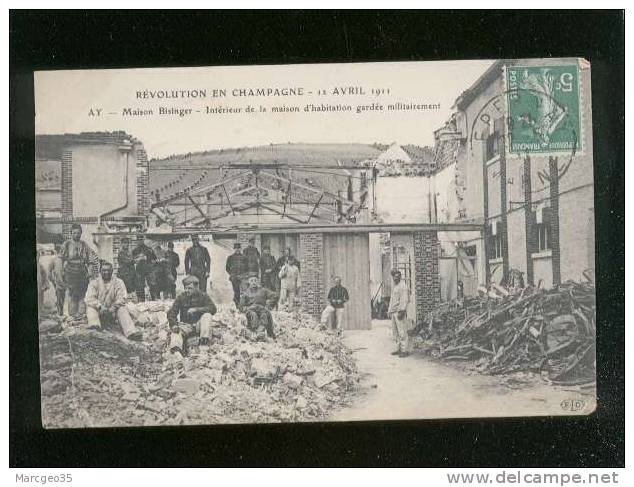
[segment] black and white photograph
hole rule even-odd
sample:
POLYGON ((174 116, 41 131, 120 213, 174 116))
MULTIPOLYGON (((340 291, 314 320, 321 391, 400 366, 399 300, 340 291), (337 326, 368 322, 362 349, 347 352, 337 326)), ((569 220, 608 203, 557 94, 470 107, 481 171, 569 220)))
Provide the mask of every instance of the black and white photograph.
POLYGON ((42 424, 45 429, 587 415, 597 408, 596 369, 595 235, 591 63, 583 58, 511 59, 133 69, 35 71, 35 168, 38 310, 42 424))

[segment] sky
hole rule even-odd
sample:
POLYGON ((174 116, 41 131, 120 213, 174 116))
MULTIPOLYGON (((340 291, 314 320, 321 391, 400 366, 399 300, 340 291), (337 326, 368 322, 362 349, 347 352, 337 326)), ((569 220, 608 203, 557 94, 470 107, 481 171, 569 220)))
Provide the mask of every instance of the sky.
POLYGON ((334 64, 104 70, 45 71, 35 73, 36 134, 52 134, 123 130, 142 141, 150 158, 214 149, 266 145, 273 143, 388 143, 433 145, 433 131, 441 127, 451 114, 454 100, 491 66, 493 61, 462 61, 334 64), (287 88, 302 89, 304 94, 293 96, 233 96, 233 90, 255 90, 259 88, 272 90, 287 88), (156 99, 158 91, 206 90, 206 98, 156 99), (308 105, 349 105, 352 111, 328 112, 304 111, 308 105), (424 110, 388 110, 388 106, 396 103, 434 106, 424 110), (159 114, 161 108, 192 111, 187 115, 159 114), (273 107, 298 107, 300 112, 272 113, 273 107), (207 113, 220 107, 240 109, 240 113, 207 113), (125 115, 125 109, 142 111, 147 115, 125 115), (225 90, 226 96, 212 97, 213 90, 225 90), (351 93, 339 94, 342 88, 355 87, 351 93), (375 108, 357 113, 358 106, 375 108), (245 111, 250 104, 254 112, 245 111), (268 111, 261 113, 260 105, 268 111))

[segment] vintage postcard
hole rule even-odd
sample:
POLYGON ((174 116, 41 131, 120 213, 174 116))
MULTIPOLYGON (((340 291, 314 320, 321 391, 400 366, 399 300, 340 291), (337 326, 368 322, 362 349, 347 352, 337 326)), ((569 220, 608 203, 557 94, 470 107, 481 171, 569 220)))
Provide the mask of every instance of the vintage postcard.
POLYGON ((47 428, 379 420, 591 414, 596 406, 593 157, 590 64, 582 58, 57 71, 35 72, 37 242, 42 424, 47 428))

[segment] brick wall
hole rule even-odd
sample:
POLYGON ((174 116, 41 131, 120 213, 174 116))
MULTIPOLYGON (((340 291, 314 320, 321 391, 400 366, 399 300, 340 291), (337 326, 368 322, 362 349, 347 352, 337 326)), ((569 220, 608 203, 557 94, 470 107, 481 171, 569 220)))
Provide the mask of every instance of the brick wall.
POLYGON ((316 317, 320 316, 324 306, 324 294, 325 296, 323 269, 324 263, 323 234, 319 233, 311 233, 309 234, 300 234, 299 239, 299 257, 301 269, 301 290, 300 294, 302 311, 316 317))
POLYGON ((136 183, 137 213, 140 215, 146 215, 149 211, 150 207, 149 186, 149 168, 146 151, 142 149, 136 149, 136 183))
MULTIPOLYGON (((72 178, 72 151, 65 151, 62 153, 61 174, 61 198, 62 218, 69 219, 73 217, 73 201, 72 178)), ((64 239, 70 238, 70 233, 71 223, 67 222, 62 224, 62 232, 64 239)))
POLYGON ((440 298, 439 258, 440 248, 436 231, 430 231, 428 232, 416 232, 413 234, 414 254, 414 261, 416 269, 415 282, 416 306, 416 322, 424 321, 425 315, 433 309, 440 303, 440 298))

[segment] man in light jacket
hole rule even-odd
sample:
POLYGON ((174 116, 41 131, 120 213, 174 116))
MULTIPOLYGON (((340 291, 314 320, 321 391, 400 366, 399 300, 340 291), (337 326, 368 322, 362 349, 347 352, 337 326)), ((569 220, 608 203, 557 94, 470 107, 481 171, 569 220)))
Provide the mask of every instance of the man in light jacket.
POLYGON ((127 291, 124 282, 119 278, 113 276, 113 265, 107 261, 101 264, 100 277, 90 281, 85 297, 86 313, 89 328, 101 329, 103 324, 116 322, 121 326, 124 336, 131 340, 139 340, 143 337, 137 328, 126 306, 127 300, 127 291))
POLYGON ((407 316, 407 307, 409 303, 410 295, 408 287, 401 279, 401 272, 396 269, 391 272, 394 284, 391 295, 388 313, 392 321, 392 329, 397 348, 392 354, 401 357, 405 357, 410 355, 410 347, 408 331, 410 327, 410 321, 407 316))
POLYGON ((293 310, 297 291, 300 285, 300 278, 299 269, 294 259, 291 258, 283 265, 279 273, 280 285, 280 293, 279 304, 286 307, 290 310, 293 310))

